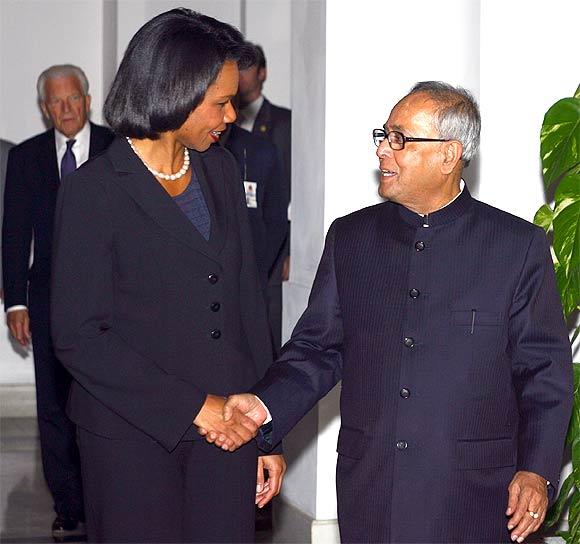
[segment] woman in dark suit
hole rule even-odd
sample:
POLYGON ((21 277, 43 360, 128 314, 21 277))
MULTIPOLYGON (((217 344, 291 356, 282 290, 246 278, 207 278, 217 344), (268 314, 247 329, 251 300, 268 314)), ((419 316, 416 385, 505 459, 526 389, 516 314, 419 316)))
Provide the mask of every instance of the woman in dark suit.
POLYGON ((59 193, 56 221, 52 297, 53 334, 56 353, 74 377, 68 412, 78 428, 89 540, 97 542, 249 542, 253 540, 254 501, 262 505, 278 492, 286 465, 280 455, 260 456, 254 441, 232 453, 206 443, 197 432, 198 427, 228 436, 224 449, 232 449, 256 433, 255 425, 239 413, 234 423, 224 423, 220 413, 226 394, 249 388, 271 363, 263 296, 259 286, 242 186, 233 156, 213 143, 235 116, 231 101, 238 86, 238 62, 243 63, 249 54, 237 29, 213 19, 182 8, 162 14, 145 24, 131 40, 105 104, 105 117, 118 136, 106 152, 66 179, 59 193), (270 475, 264 483, 264 468, 270 475))

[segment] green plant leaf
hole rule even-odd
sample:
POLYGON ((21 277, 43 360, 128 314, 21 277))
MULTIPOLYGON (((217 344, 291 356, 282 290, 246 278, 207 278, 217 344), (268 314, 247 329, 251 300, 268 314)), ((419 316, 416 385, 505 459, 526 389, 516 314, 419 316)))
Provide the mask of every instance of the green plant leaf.
POLYGON ((575 98, 579 98, 580 100, 580 85, 579 85, 575 92, 574 96, 575 98))
MULTIPOLYGON (((580 489, 580 484, 579 486, 580 478, 580 437, 576 436, 573 442, 572 449, 572 463, 573 467, 572 474, 576 487, 580 489)), ((576 406, 574 406, 574 411, 578 411, 576 406)))
POLYGON ((553 105, 545 115, 541 131, 541 149, 540 149, 545 187, 549 188, 552 183, 580 162, 580 98, 573 97, 560 100, 553 105))
POLYGON ((554 215, 554 211, 552 209, 548 204, 543 204, 537 211, 534 218, 533 222, 537 225, 544 229, 548 233, 552 225, 554 215))
POLYGON ((564 311, 566 316, 570 315, 580 304, 580 175, 565 176, 560 183, 555 195, 555 210, 553 220, 553 227, 554 233, 553 246, 559 265, 557 274, 564 311))
POLYGON ((548 512, 545 522, 545 527, 551 527, 559 520, 565 507, 567 502, 568 502, 570 493, 574 485, 574 479, 573 474, 569 474, 563 483, 557 499, 548 512))
MULTIPOLYGON (((580 438, 580 365, 573 364, 573 369, 574 389, 573 406, 566 442, 569 445, 573 445, 574 441, 580 438)), ((572 464, 576 467, 580 468, 580 459, 576 459, 577 462, 572 464)))
POLYGON ((580 535, 580 493, 576 491, 572 496, 568 518, 569 530, 569 536, 570 542, 578 542, 578 538, 580 535))

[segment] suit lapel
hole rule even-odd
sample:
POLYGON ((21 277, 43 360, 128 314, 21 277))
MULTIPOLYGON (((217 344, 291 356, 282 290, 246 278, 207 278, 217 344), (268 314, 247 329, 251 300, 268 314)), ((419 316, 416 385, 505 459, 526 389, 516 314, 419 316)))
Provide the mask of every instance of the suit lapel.
POLYGON ((268 100, 264 98, 263 104, 258 112, 254 124, 252 132, 257 135, 268 137, 271 127, 271 109, 270 104, 268 100))
MULTIPOLYGON (((214 261, 218 261, 218 256, 212 244, 208 244, 189 220, 180 210, 171 197, 149 172, 124 139, 118 138, 111 145, 107 152, 118 174, 115 178, 115 182, 126 191, 141 208, 146 213, 164 230, 190 248, 205 255, 214 261)), ((213 204, 208 198, 208 207, 212 216, 212 231, 214 228, 213 220, 215 212, 213 204)), ((194 157, 196 153, 192 152, 192 165, 197 162, 194 157)), ((200 178, 202 177, 196 169, 200 178)), ((207 197, 205 190, 203 194, 207 197)))
POLYGON ((90 123, 90 131, 89 154, 89 158, 90 158, 99 153, 103 150, 103 143, 94 124, 90 123))
POLYGON ((197 175, 204 196, 207 204, 211 219, 211 230, 209 242, 212 249, 218 254, 222 251, 227 235, 228 222, 227 203, 225 180, 225 174, 220 166, 209 159, 214 150, 210 150, 205 153, 190 152, 193 167, 197 175))

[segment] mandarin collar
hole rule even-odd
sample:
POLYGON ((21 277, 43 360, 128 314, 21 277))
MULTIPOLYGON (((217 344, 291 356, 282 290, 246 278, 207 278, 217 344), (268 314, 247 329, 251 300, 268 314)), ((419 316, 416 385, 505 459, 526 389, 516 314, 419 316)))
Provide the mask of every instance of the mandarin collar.
POLYGON ((423 226, 435 227, 441 225, 452 222, 465 214, 472 204, 473 200, 466 183, 463 190, 452 202, 436 211, 423 216, 397 203, 398 210, 401 218, 411 225, 418 227, 423 226))

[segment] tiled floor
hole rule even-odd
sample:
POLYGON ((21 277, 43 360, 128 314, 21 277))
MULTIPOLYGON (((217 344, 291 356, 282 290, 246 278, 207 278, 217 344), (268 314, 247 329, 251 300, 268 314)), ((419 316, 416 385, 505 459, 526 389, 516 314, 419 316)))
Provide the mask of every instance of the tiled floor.
POLYGON ((0 542, 8 544, 35 543, 54 542, 50 533, 50 527, 55 516, 50 495, 43 478, 36 427, 36 420, 31 418, 1 418, 0 423, 0 498, 1 515, 0 542))
MULTIPOLYGON (((51 498, 43 477, 35 418, 0 418, 0 510, 1 514, 0 539, 1 544, 32 544, 53 543, 50 528, 55 515, 52 506, 51 498)), ((309 541, 309 534, 305 531, 297 530, 298 524, 290 509, 275 521, 276 531, 259 531, 255 541, 266 544, 273 544, 305 542, 309 541), (302 537, 296 535, 302 532, 302 537)), ((66 541, 72 543, 80 542, 79 538, 71 538, 66 541)))

